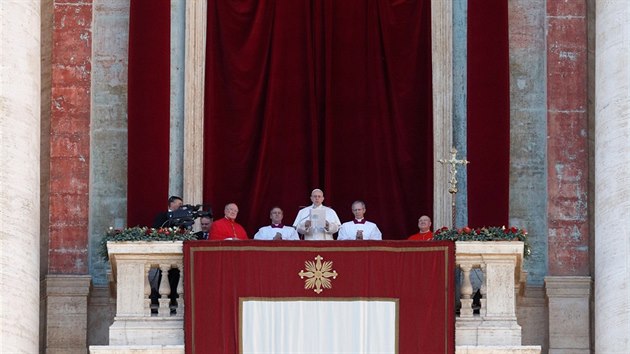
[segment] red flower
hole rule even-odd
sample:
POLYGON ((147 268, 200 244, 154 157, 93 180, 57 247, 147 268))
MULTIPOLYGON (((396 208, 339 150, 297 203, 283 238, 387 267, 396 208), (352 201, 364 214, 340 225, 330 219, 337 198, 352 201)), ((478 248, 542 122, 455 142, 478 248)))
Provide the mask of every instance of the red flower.
POLYGON ((471 232, 471 229, 467 226, 466 226, 462 229, 463 231, 463 232, 467 234, 471 232))

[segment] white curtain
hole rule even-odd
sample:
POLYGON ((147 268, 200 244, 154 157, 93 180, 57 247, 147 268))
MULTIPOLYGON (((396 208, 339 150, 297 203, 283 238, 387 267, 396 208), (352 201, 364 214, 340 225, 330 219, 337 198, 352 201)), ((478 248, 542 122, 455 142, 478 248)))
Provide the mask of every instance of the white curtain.
POLYGON ((305 301, 265 299, 267 300, 241 300, 240 322, 241 326, 241 347, 244 353, 272 354, 289 353, 293 354, 306 353, 396 353, 398 342, 398 299, 358 300, 332 299, 305 301))

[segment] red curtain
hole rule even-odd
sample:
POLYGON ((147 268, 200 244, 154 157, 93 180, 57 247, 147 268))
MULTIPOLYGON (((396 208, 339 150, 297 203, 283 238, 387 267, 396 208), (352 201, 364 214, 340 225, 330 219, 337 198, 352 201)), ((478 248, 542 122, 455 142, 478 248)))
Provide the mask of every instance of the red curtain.
POLYGON ((132 0, 130 4, 128 84, 128 183, 127 207, 128 225, 151 225, 154 217, 158 212, 167 209, 169 166, 170 84, 170 1, 158 1, 132 0))
POLYGON ((224 204, 235 201, 240 207, 239 220, 251 235, 259 227, 268 223, 268 211, 276 204, 285 210, 285 223, 292 223, 299 207, 310 204, 309 195, 313 188, 323 188, 326 199, 325 204, 335 208, 343 221, 351 219, 351 202, 358 198, 367 203, 367 218, 377 223, 387 239, 403 238, 417 231, 417 219, 422 214, 432 214, 432 141, 430 15, 429 1, 357 0, 278 1, 268 0, 247 0, 243 1, 208 1, 205 127, 204 200, 214 206, 216 216, 221 217, 224 204))
MULTIPOLYGON (((320 187, 343 221, 351 218, 350 203, 355 199, 365 199, 368 209, 367 217, 379 224, 386 238, 402 238, 415 231, 418 215, 432 212, 432 154, 430 82, 430 13, 428 1, 358 0, 286 1, 248 0, 239 2, 209 1, 204 200, 212 204, 220 217, 223 204, 234 200, 242 207, 239 219, 252 234, 258 226, 267 223, 267 212, 274 204, 285 208, 285 223, 291 223, 300 205, 309 204, 308 196, 312 188, 320 187)), ((468 18, 468 159, 469 225, 474 226, 507 224, 509 208, 509 60, 507 4, 500 0, 470 0, 468 18)), ((130 1, 128 125, 128 225, 150 225, 154 215, 165 208, 168 194, 170 1, 130 1)))
POLYGON ((471 161, 468 167, 468 214, 469 225, 475 227, 508 225, 509 209, 509 178, 510 126, 509 82, 508 2, 503 0, 468 0, 468 106, 467 129, 468 151, 467 159, 471 161))
POLYGON ((184 281, 186 353, 237 353, 239 346, 239 300, 243 298, 262 298, 266 299, 324 301, 332 299, 355 299, 386 298, 399 300, 398 323, 398 353, 454 353, 455 345, 454 242, 382 241, 354 241, 348 242, 308 241, 193 241, 184 243, 184 262, 186 269, 184 281), (327 262, 332 262, 332 267, 339 275, 331 281, 331 287, 318 294, 311 289, 305 289, 305 281, 298 274, 304 267, 306 261, 313 261, 319 255, 327 262))

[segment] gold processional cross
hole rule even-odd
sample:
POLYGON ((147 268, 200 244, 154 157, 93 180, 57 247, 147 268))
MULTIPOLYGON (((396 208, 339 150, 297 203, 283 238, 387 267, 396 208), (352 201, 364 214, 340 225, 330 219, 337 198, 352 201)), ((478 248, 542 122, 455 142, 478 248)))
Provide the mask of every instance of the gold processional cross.
POLYGON ((459 160, 456 158, 457 154, 457 149, 454 147, 452 147, 451 152, 451 156, 449 160, 443 159, 437 161, 443 164, 450 164, 449 176, 450 175, 448 192, 451 194, 452 218, 452 223, 451 227, 455 227, 456 209, 455 199, 455 195, 458 191, 457 186, 457 177, 456 179, 457 171, 457 165, 462 165, 466 166, 470 162, 464 158, 465 159, 459 160))

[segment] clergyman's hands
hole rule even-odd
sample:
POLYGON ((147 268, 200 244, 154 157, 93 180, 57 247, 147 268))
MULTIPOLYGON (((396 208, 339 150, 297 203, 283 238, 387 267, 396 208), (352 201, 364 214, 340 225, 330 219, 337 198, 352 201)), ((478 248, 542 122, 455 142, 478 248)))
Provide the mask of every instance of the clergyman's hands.
POLYGON ((274 237, 273 240, 282 240, 282 234, 279 232, 277 232, 274 237))
POLYGON ((357 240, 363 240, 363 230, 357 230, 356 237, 357 240))

